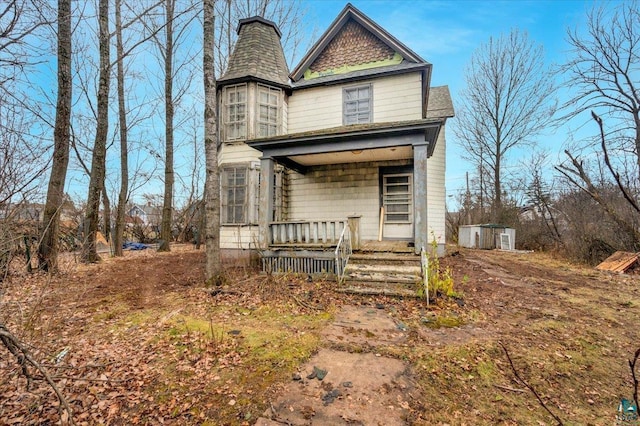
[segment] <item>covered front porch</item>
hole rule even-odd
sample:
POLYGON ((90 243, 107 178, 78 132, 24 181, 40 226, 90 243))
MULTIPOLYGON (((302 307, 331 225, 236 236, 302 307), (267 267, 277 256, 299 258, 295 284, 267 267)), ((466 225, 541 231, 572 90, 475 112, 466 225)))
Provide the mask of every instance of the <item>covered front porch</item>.
POLYGON ((268 272, 287 271, 313 274, 317 273, 342 274, 352 253, 375 252, 418 254, 423 247, 429 247, 428 159, 433 152, 441 124, 439 120, 419 120, 409 123, 389 123, 352 126, 326 130, 321 133, 311 132, 250 141, 248 145, 261 151, 260 181, 259 244, 264 270, 268 272), (289 179, 284 207, 274 208, 277 191, 275 173, 278 165, 285 166, 289 179))

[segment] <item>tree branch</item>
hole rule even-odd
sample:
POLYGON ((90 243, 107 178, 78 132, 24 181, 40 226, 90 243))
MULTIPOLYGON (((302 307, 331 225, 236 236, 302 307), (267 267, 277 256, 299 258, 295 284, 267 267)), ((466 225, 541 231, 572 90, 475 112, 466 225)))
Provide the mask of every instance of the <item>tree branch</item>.
POLYGON ((502 342, 498 342, 502 348, 508 360, 512 370, 517 380, 521 383, 532 392, 538 401, 541 406, 554 418, 559 426, 564 425, 561 419, 549 409, 535 389, 521 377, 516 369, 507 349, 502 342))
POLYGON ((55 393, 61 405, 69 416, 69 421, 71 425, 75 425, 73 418, 73 413, 66 399, 62 394, 53 380, 46 370, 39 362, 34 359, 25 347, 4 325, 0 323, 0 340, 13 356, 15 356, 18 363, 21 367, 22 373, 27 380, 27 389, 29 388, 32 378, 27 368, 27 363, 40 372, 55 393))
POLYGON ((619 173, 615 171, 610 161, 607 148, 606 146, 603 125, 603 121, 596 113, 592 111, 591 114, 593 118, 599 126, 600 134, 601 146, 603 151, 604 157, 605 162, 610 172, 614 178, 618 187, 622 193, 624 197, 633 208, 636 212, 640 213, 640 209, 635 201, 631 197, 621 181, 619 173))

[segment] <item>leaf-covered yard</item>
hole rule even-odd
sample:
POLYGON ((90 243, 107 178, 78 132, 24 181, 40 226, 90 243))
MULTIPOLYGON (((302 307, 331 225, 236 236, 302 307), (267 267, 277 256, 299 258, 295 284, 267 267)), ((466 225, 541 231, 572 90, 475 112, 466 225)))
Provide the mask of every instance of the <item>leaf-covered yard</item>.
MULTIPOLYGON (((178 246, 170 253, 140 252, 86 267, 68 263, 62 275, 52 278, 42 275, 14 276, 1 287, 0 318, 26 345, 47 370, 70 404, 76 424, 253 424, 271 408, 278 397, 310 358, 323 348, 346 354, 369 354, 403 361, 412 387, 402 402, 405 424, 552 424, 556 423, 516 374, 537 391, 545 405, 567 424, 613 424, 620 398, 632 398, 633 388, 628 362, 640 343, 638 324, 640 305, 638 276, 612 275, 564 263, 542 254, 465 251, 442 261, 452 268, 462 300, 441 301, 428 309, 424 301, 352 296, 338 293, 334 282, 312 281, 291 276, 269 277, 245 268, 230 269, 224 292, 202 288, 204 253, 178 246), (403 336, 399 341, 377 341, 373 333, 352 328, 346 331, 364 338, 337 343, 323 334, 339 313, 352 306, 375 309, 392 319, 403 336), (507 349, 515 368, 510 364, 501 344, 507 349)), ((54 424, 61 421, 57 397, 35 371, 29 387, 15 358, 0 347, 0 424, 54 424)), ((314 414, 307 416, 312 425, 314 414)))

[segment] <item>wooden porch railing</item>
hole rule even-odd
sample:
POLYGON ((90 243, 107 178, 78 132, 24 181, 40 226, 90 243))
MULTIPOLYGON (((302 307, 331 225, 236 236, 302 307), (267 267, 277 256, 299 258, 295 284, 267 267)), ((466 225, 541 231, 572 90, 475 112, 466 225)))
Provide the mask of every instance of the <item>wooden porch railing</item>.
POLYGON ((279 245, 336 246, 340 239, 344 228, 348 226, 348 219, 340 220, 312 220, 290 221, 272 222, 270 225, 270 245, 279 245))
POLYGON ((352 227, 357 227, 358 223, 349 223, 348 219, 342 220, 317 220, 274 222, 269 225, 270 247, 261 253, 262 267, 264 272, 273 273, 289 272, 311 274, 328 274, 336 277, 340 283, 343 280, 347 264, 352 253, 352 227))

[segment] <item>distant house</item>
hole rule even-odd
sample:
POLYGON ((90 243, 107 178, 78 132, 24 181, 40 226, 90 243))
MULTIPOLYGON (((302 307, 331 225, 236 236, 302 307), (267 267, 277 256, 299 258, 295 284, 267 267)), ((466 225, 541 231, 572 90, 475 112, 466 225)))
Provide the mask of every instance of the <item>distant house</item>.
POLYGON ((7 218, 14 221, 25 222, 42 222, 44 215, 44 204, 40 203, 36 203, 24 202, 25 203, 13 204, 8 205, 3 214, 3 218, 7 218))
MULTIPOLYGON (((288 68, 280 41, 281 34, 277 24, 259 17, 240 20, 238 28, 238 40, 225 73, 218 81, 219 133, 222 142, 218 158, 221 174, 221 248, 229 250, 259 250, 263 255, 296 258, 331 257, 340 241, 348 239, 354 249, 370 249, 390 243, 417 254, 435 238, 439 254, 445 251, 445 123, 454 113, 448 87, 430 87, 433 66, 349 3, 291 72, 288 68)), ((302 273, 305 266, 296 266, 302 273)))
POLYGON ((125 222, 130 223, 134 223, 146 225, 151 226, 159 226, 161 222, 161 215, 162 217, 161 207, 157 207, 147 204, 145 205, 134 205, 128 209, 125 219, 125 222))

